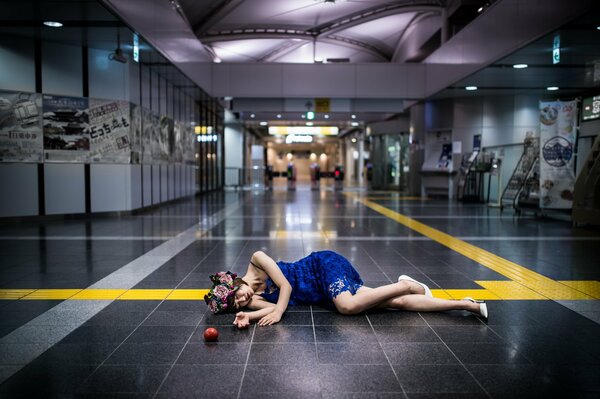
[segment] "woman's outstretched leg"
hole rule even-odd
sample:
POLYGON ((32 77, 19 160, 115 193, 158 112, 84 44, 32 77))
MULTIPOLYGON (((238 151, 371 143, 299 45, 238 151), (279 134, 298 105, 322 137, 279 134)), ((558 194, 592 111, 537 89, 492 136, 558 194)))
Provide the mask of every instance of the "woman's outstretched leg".
POLYGON ((356 314, 372 308, 390 308, 402 310, 426 312, 454 310, 466 310, 477 314, 481 314, 481 304, 466 300, 448 300, 429 297, 422 294, 415 294, 410 291, 410 286, 401 293, 392 297, 384 296, 384 293, 393 292, 388 287, 399 285, 403 285, 404 281, 398 283, 376 288, 361 287, 354 296, 349 292, 344 292, 337 296, 333 301, 337 309, 343 314, 356 314))
POLYGON ((414 294, 424 294, 424 288, 418 284, 407 280, 403 280, 395 283, 375 288, 362 287, 353 295, 348 291, 340 293, 333 301, 339 312, 343 314, 356 314, 377 306, 382 303, 393 298, 414 294))

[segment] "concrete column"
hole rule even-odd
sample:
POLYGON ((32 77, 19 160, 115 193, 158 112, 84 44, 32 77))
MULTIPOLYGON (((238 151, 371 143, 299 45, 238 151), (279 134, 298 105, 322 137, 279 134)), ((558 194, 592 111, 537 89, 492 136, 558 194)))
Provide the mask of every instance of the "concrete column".
POLYGON ((358 171, 358 183, 360 187, 363 183, 363 177, 364 155, 364 138, 362 134, 361 134, 358 139, 358 165, 357 169, 358 171))

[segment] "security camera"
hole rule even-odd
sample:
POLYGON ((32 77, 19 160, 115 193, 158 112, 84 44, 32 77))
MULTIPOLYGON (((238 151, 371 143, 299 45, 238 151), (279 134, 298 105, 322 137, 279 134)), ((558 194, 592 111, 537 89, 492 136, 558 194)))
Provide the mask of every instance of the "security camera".
POLYGON ((112 52, 109 56, 109 59, 112 60, 122 63, 124 63, 124 64, 128 62, 128 60, 126 56, 123 52, 120 47, 117 47, 117 48, 113 54, 112 52))

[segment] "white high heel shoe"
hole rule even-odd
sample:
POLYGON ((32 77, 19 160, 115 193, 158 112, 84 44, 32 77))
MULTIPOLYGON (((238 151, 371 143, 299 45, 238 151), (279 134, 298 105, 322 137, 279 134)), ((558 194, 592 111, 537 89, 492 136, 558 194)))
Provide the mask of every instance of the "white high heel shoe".
POLYGON ((431 291, 428 286, 422 283, 417 281, 410 277, 406 275, 401 275, 400 277, 399 275, 398 281, 406 280, 414 282, 420 285, 424 288, 425 292, 424 296, 425 295, 429 297, 433 297, 431 291))
POLYGON ((481 316, 486 319, 488 318, 488 314, 487 305, 485 302, 485 301, 480 300, 476 300, 470 297, 466 297, 462 299, 465 300, 471 301, 471 302, 480 304, 480 316, 481 316))

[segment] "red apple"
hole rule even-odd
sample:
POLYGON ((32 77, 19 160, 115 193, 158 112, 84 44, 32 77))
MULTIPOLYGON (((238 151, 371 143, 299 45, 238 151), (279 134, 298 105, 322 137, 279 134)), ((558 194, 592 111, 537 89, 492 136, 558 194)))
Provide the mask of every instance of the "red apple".
POLYGON ((219 334, 217 330, 217 329, 210 327, 205 330, 203 335, 206 342, 213 342, 218 340, 218 336, 219 334))

